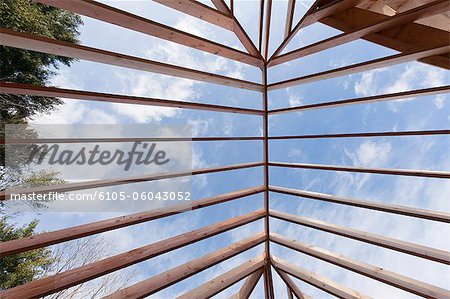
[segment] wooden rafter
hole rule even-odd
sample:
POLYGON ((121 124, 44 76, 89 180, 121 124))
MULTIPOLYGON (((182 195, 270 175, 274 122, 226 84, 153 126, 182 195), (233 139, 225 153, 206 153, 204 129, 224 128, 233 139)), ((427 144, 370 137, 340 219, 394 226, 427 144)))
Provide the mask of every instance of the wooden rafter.
MULTIPOLYGON (((263 166, 264 166, 264 162, 258 162, 254 163, 246 163, 215 167, 189 170, 176 172, 162 173, 146 175, 133 176, 120 178, 95 180, 73 183, 69 183, 57 185, 20 189, 14 189, 14 193, 19 194, 45 194, 51 192, 65 192, 79 190, 85 190, 95 188, 128 184, 160 180, 171 178, 182 177, 203 174, 232 170, 263 166)), ((2 191, 0 194, 0 200, 6 200, 12 192, 10 191, 2 191)))
POLYGON ((335 69, 291 79, 270 84, 267 87, 269 91, 274 90, 313 82, 335 78, 341 76, 352 74, 375 69, 412 61, 432 56, 444 54, 450 51, 450 46, 446 45, 438 48, 424 49, 417 51, 407 52, 386 57, 355 64, 335 69))
POLYGON ((403 215, 412 217, 425 219, 447 223, 450 223, 450 213, 427 210, 385 203, 365 200, 360 200, 315 192, 273 186, 269 186, 269 191, 284 194, 297 196, 327 202, 352 206, 368 209, 403 215))
POLYGON ((122 216, 81 225, 43 233, 32 237, 28 237, 4 242, 0 243, 0 257, 4 257, 10 255, 25 252, 34 249, 57 244, 68 241, 92 235, 117 229, 170 216, 179 214, 230 201, 236 199, 260 193, 265 190, 265 186, 260 186, 236 191, 211 197, 198 200, 191 202, 134 214, 122 216))
MULTIPOLYGON (((248 276, 244 283, 238 292, 230 297, 229 299, 248 299, 256 286, 262 275, 264 271, 265 270, 261 269, 248 276)), ((265 234, 262 235, 265 237, 265 234)))
POLYGON ((288 38, 287 37, 291 31, 292 27, 293 19, 295 11, 295 5, 296 1, 294 0, 288 0, 287 7, 286 17, 285 30, 285 34, 284 38, 288 38))
POLYGON ((386 19, 384 19, 374 24, 335 36, 326 39, 301 48, 276 57, 269 63, 269 66, 273 66, 296 59, 335 47, 358 39, 370 34, 382 31, 387 29, 396 27, 438 14, 442 13, 447 11, 449 7, 448 0, 439 0, 415 8, 386 19))
POLYGON ((340 171, 362 173, 384 174, 389 175, 397 175, 419 177, 433 178, 450 179, 450 172, 442 171, 421 170, 403 169, 374 168, 370 168, 351 166, 325 165, 321 164, 299 163, 269 162, 269 166, 283 167, 290 168, 314 169, 321 170, 340 171))
POLYGON ((374 279, 388 284, 419 296, 427 298, 446 298, 450 297, 450 291, 404 276, 372 265, 367 263, 358 261, 308 244, 302 243, 294 239, 284 237, 277 234, 271 233, 270 237, 271 241, 297 251, 339 266, 374 279))
POLYGON ((274 268, 275 270, 281 278, 285 283, 288 289, 288 293, 294 293, 297 299, 312 299, 310 296, 306 295, 302 292, 298 286, 289 276, 289 275, 284 272, 279 270, 275 267, 274 268))
POLYGON ((307 270, 291 264, 277 257, 273 256, 271 258, 273 264, 278 270, 289 274, 330 294, 339 298, 360 299, 369 299, 369 297, 349 288, 307 270))
POLYGON ((263 55, 264 59, 268 60, 268 56, 270 37, 271 21, 272 1, 273 0, 266 0, 266 11, 265 30, 265 34, 263 50, 263 55))
POLYGON ((144 18, 124 11, 104 4, 96 1, 86 0, 39 0, 39 2, 93 18, 129 29, 170 41, 196 49, 207 52, 255 66, 260 66, 260 59, 241 51, 220 44, 176 29, 144 18))
POLYGON ((324 231, 341 236, 368 243, 419 257, 448 265, 450 264, 450 253, 444 250, 437 249, 430 247, 417 244, 396 239, 349 228, 328 223, 323 221, 290 214, 278 211, 270 210, 270 216, 275 218, 293 223, 312 228, 324 231))
POLYGON ((112 272, 176 249, 184 246, 216 235, 229 230, 255 221, 264 217, 265 211, 259 210, 254 212, 218 223, 193 231, 170 238, 120 254, 116 255, 64 272, 37 280, 0 292, 0 297, 5 298, 33 298, 45 296, 70 287, 112 272))
POLYGON ((176 298, 179 299, 191 299, 206 298, 210 298, 225 289, 244 278, 260 270, 266 264, 266 260, 263 254, 259 256, 250 260, 239 266, 215 278, 192 290, 176 298))
POLYGON ((196 70, 169 64, 113 52, 90 47, 73 44, 52 39, 14 31, 7 29, 0 29, 0 44, 6 46, 47 53, 67 57, 85 60, 139 70, 152 72, 177 77, 195 80, 257 91, 262 91, 263 87, 261 84, 196 70))
POLYGON ((184 279, 224 261, 260 244, 265 240, 265 233, 260 233, 240 241, 201 257, 193 260, 152 277, 132 285, 116 292, 104 298, 112 299, 139 298, 144 298, 153 294, 163 289, 184 279))

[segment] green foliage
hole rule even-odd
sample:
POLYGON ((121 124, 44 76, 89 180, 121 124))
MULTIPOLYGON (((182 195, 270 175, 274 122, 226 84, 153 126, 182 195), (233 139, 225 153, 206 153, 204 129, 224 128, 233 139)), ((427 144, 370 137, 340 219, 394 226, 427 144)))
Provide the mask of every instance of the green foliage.
MULTIPOLYGON (((52 256, 52 253, 49 249, 41 248, 10 256, 0 259, 0 290, 3 290, 20 285, 41 277, 51 268, 55 260, 52 256)), ((0 217, 0 241, 2 242, 27 237, 34 235, 38 221, 35 220, 23 227, 16 227, 13 225, 8 223, 6 217, 0 217)))
MULTIPOLYGON (((77 44, 79 32, 77 28, 82 22, 80 17, 72 13, 27 0, 1 0, 0 5, 0 27, 47 37, 77 44)), ((38 85, 45 85, 54 73, 51 68, 58 68, 59 63, 70 65, 73 59, 42 53, 0 46, 0 81, 38 85)), ((37 113, 47 112, 62 102, 58 99, 51 97, 42 97, 19 95, 0 95, 0 122, 5 123, 20 123, 24 119, 32 116, 37 113)))

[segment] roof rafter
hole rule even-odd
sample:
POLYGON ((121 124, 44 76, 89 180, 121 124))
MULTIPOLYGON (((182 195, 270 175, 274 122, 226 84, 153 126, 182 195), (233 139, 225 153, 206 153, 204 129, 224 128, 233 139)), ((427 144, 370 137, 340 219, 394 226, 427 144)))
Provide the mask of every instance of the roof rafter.
MULTIPOLYGON (((262 268, 261 269, 248 276, 244 283, 238 292, 230 297, 229 299, 248 299, 256 286, 262 275, 264 271, 262 268)), ((265 238, 265 233, 264 236, 265 238)))

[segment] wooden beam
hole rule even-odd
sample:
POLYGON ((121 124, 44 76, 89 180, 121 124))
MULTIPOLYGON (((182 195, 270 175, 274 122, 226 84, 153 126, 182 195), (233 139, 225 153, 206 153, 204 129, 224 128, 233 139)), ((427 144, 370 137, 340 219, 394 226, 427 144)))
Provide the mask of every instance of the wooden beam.
POLYGON ((212 8, 198 1, 194 0, 185 0, 181 1, 177 0, 153 0, 156 2, 192 16, 223 28, 232 31, 233 29, 233 21, 231 16, 218 10, 212 8))
POLYGON ((353 41, 354 41, 367 35, 382 31, 387 29, 396 27, 445 12, 449 10, 448 0, 439 0, 426 4, 422 5, 386 19, 381 20, 374 24, 348 32, 337 35, 301 48, 276 57, 268 64, 269 67, 278 65, 282 63, 303 57, 325 50, 353 41))
POLYGON ((297 224, 324 231, 341 236, 379 246, 419 257, 448 265, 450 264, 450 253, 446 251, 433 248, 392 238, 354 229, 336 225, 314 219, 299 216, 277 211, 270 210, 270 216, 279 219, 297 224))
MULTIPOLYGON (((41 3, 69 11, 122 27, 166 40, 199 50, 203 51, 254 66, 260 67, 260 59, 241 51, 176 29, 147 19, 96 1, 88 0, 33 0, 41 3)), ((223 16, 220 21, 224 21, 223 16)), ((217 17, 219 13, 214 15, 217 17)))
POLYGON ((254 212, 211 225, 145 246, 120 254, 116 255, 70 270, 48 277, 37 280, 0 292, 0 298, 33 298, 42 297, 76 285, 93 279, 146 260, 196 242, 213 236, 260 219, 265 216, 265 211, 259 210, 254 212))
POLYGON ((181 204, 171 206, 144 212, 93 222, 86 224, 43 233, 29 237, 7 241, 0 243, 0 258, 14 254, 25 252, 34 249, 57 244, 68 241, 92 235, 117 229, 158 219, 175 215, 230 201, 236 199, 260 193, 265 190, 265 186, 260 186, 236 191, 181 204))
POLYGON ((178 66, 159 62, 99 49, 56 40, 44 37, 13 31, 8 29, 0 28, 0 44, 6 46, 40 52, 89 61, 124 67, 137 70, 146 71, 177 77, 224 85, 238 88, 261 91, 264 89, 261 84, 228 77, 178 66))
POLYGON ((243 285, 238 292, 231 296, 230 297, 229 299, 248 299, 256 286, 261 277, 263 273, 263 269, 261 269, 248 276, 243 285))
POLYGON ((279 270, 278 268, 274 267, 275 270, 281 278, 285 283, 288 289, 288 292, 292 294, 293 293, 295 294, 296 298, 301 299, 312 299, 310 296, 306 295, 302 292, 298 286, 289 276, 289 275, 284 272, 279 270))
POLYGON ((373 210, 413 217, 442 222, 446 223, 450 223, 450 213, 420 209, 416 208, 373 201, 355 199, 344 197, 340 197, 322 193, 300 190, 293 189, 275 186, 270 186, 268 191, 284 194, 298 196, 305 198, 340 204, 373 210))
MULTIPOLYGON (((270 265, 271 264, 267 263, 265 269, 267 277, 268 284, 269 298, 274 299, 275 297, 274 292, 273 279, 270 265)), ((266 260, 268 260, 267 256, 266 255, 266 260)), ((269 238, 268 237, 267 235, 267 241, 269 238)))
POLYGON ((269 58, 269 63, 277 56, 281 53, 288 44, 301 29, 319 21, 320 20, 327 17, 344 10, 348 9, 357 5, 361 0, 341 0, 330 6, 326 7, 316 11, 316 6, 319 1, 316 1, 305 14, 302 18, 291 31, 288 35, 272 55, 270 59, 269 58))
POLYGON ((259 270, 266 264, 266 260, 263 254, 253 259, 249 260, 243 264, 213 279, 186 293, 182 295, 177 297, 177 299, 191 299, 206 298, 210 298, 244 278, 259 270))
POLYGON ((366 71, 412 61, 431 56, 439 55, 447 53, 450 51, 450 46, 446 46, 435 48, 418 51, 408 52, 393 55, 360 63, 355 64, 335 69, 325 71, 292 79, 274 83, 268 85, 268 90, 270 91, 279 89, 318 81, 319 80, 324 80, 366 71))
POLYGON ((429 298, 440 298, 442 299, 450 297, 450 291, 405 276, 362 262, 314 246, 297 241, 297 240, 284 237, 277 234, 271 233, 270 236, 271 241, 302 253, 336 265, 360 274, 393 286, 422 297, 429 298))
POLYGON ((293 19, 295 11, 295 5, 296 1, 294 0, 288 0, 287 7, 286 17, 285 30, 285 38, 287 38, 287 37, 291 31, 292 27, 293 19))
POLYGON ((410 98, 421 96, 428 96, 441 94, 446 93, 450 93, 450 85, 444 85, 446 86, 441 86, 429 88, 413 90, 401 92, 386 94, 377 95, 365 97, 356 98, 334 101, 311 104, 294 107, 290 107, 271 110, 270 109, 269 114, 276 114, 309 110, 327 108, 333 108, 340 107, 357 104, 367 104, 372 103, 410 98))
POLYGON ((399 131, 377 132, 349 133, 322 134, 299 135, 285 136, 273 136, 269 137, 269 140, 280 140, 303 139, 312 139, 335 138, 356 138, 379 137, 391 137, 414 136, 450 135, 450 130, 426 130, 424 131, 399 131))
POLYGON ((178 282, 215 265, 239 254, 264 242, 265 238, 265 233, 259 233, 252 237, 245 239, 213 252, 161 273, 125 288, 105 297, 106 299, 144 298, 153 294, 178 282))
POLYGON ((261 53, 262 53, 263 34, 264 22, 265 3, 265 0, 260 0, 260 10, 259 21, 259 25, 258 44, 258 48, 261 53))
POLYGON ((146 175, 134 176, 119 178, 87 181, 74 183, 69 183, 57 185, 39 187, 22 189, 17 189, 0 192, 0 200, 7 200, 7 197, 11 194, 46 194, 50 192, 65 192, 79 190, 83 190, 95 188, 120 185, 134 183, 152 181, 161 180, 171 178, 188 176, 211 173, 232 170, 240 169, 263 166, 263 162, 254 162, 250 163, 246 163, 215 167, 189 170, 167 173, 161 173, 146 175))
POLYGON ((384 174, 391 175, 397 175, 419 177, 433 178, 450 179, 450 172, 440 171, 423 170, 397 169, 375 168, 369 168, 350 166, 325 165, 319 164, 295 163, 269 162, 269 166, 286 167, 291 168, 314 169, 321 170, 340 171, 362 173, 384 174))
MULTIPOLYGON (((425 48, 438 47, 448 45, 448 33, 447 31, 420 24, 414 22, 380 32, 364 36, 363 39, 401 52, 418 51, 425 48)), ((321 23, 335 28, 342 31, 347 32, 390 18, 386 15, 355 7, 349 9, 320 20, 321 23)), ((420 63, 421 62, 448 69, 450 69, 450 60, 448 55, 437 55, 419 59, 420 63)))
POLYGON ((371 298, 358 292, 352 289, 346 287, 328 279, 307 270, 291 264, 285 261, 274 256, 272 256, 272 262, 274 266, 281 272, 285 272, 299 279, 324 291, 330 294, 339 298, 352 299, 368 299, 371 298))
POLYGON ((263 55, 264 59, 268 60, 268 56, 270 37, 271 20, 272 4, 272 0, 267 0, 266 11, 265 31, 265 35, 263 51, 263 55))
MULTIPOLYGON (((233 21, 233 31, 242 44, 251 55, 258 58, 261 59, 261 54, 259 52, 248 35, 239 22, 228 7, 224 0, 212 0, 213 3, 219 11, 231 16, 233 21)), ((260 64, 259 67, 262 67, 262 64, 260 64)), ((260 59, 260 63, 262 62, 260 59)))
POLYGON ((220 112, 237 113, 257 115, 262 115, 265 113, 261 110, 225 106, 210 104, 196 103, 183 101, 160 99, 145 97, 131 96, 125 95, 94 92, 59 88, 16 83, 0 82, 0 92, 8 94, 23 95, 38 96, 53 97, 91 101, 95 101, 113 103, 117 103, 143 105, 176 108, 192 109, 199 110, 220 112))

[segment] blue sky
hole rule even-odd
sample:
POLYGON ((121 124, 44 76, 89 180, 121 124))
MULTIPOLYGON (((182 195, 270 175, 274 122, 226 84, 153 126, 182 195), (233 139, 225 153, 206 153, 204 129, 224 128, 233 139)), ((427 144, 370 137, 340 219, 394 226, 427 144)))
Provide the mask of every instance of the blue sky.
MULTIPOLYGON (((270 142, 270 160, 281 161, 394 168, 442 170, 450 171, 449 136, 423 137, 402 137, 275 141, 270 142)), ((439 129, 449 129, 450 113, 448 94, 396 101, 292 113, 270 117, 269 134, 274 135, 439 129)), ((263 107, 260 93, 110 66, 79 60, 71 68, 61 67, 51 84, 60 87, 255 108, 263 107)), ((300 189, 449 212, 450 183, 444 180, 273 168, 270 172, 270 184, 300 189)), ((34 118, 34 123, 78 123, 178 125, 191 124, 194 136, 256 136, 262 133, 262 118, 254 116, 153 107, 86 102, 67 99, 66 104, 53 113, 34 118)), ((449 72, 415 62, 269 92, 269 107, 277 108, 450 84, 449 72)), ((88 18, 83 18, 85 25, 81 29, 81 44, 258 82, 261 80, 259 69, 88 18)), ((271 193, 270 198, 271 208, 443 249, 450 250, 450 243, 443 237, 450 234, 449 227, 443 224, 271 193)), ((356 258, 444 288, 450 277, 450 270, 440 264, 397 253, 393 251, 271 219, 272 231, 348 256, 356 258)), ((263 203, 261 194, 176 216, 105 233, 116 244, 109 254, 116 254, 261 208, 263 203)), ((357 41, 269 69, 269 83, 393 54, 397 52, 363 41, 357 41)), ((170 9, 151 1, 109 1, 105 3, 180 29, 241 49, 239 42, 232 33, 170 9)), ((137 270, 133 283, 263 230, 263 221, 259 221, 133 266, 137 270)), ((377 298, 413 298, 413 295, 318 260, 272 245, 273 253, 296 264, 377 298)), ((259 141, 193 143, 192 166, 197 168, 262 160, 262 145, 259 141)), ((193 198, 197 199, 262 184, 262 168, 254 168, 193 177, 193 198)), ((40 219, 39 231, 52 230, 109 218, 118 215, 113 213, 26 213, 16 221, 27 222, 34 218, 40 219)), ((194 287, 258 254, 264 249, 260 246, 177 284, 153 296, 157 298, 171 298, 194 287)), ((256 43, 258 1, 235 1, 237 16, 256 43)), ((307 28, 295 37, 286 50, 291 50, 340 32, 318 24, 307 28)), ((274 1, 270 49, 274 50, 279 43, 284 26, 286 1, 274 1)), ((305 292, 317 298, 329 298, 327 294, 296 280, 305 292)), ((285 298, 285 288, 278 276, 274 274, 277 298, 285 298)), ((312 1, 300 1, 294 18, 297 22, 312 1)), ((217 296, 225 298, 238 289, 240 283, 217 296)), ((254 298, 262 298, 262 283, 254 291, 254 298)))

